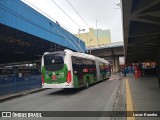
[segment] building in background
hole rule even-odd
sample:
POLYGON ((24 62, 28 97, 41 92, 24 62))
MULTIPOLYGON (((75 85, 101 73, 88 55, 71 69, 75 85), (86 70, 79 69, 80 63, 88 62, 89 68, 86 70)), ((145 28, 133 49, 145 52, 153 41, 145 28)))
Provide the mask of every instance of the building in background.
POLYGON ((91 28, 90 27, 89 32, 76 34, 74 35, 79 38, 85 42, 86 46, 90 47, 91 46, 95 46, 100 45, 107 44, 111 43, 110 30, 95 29, 91 28))

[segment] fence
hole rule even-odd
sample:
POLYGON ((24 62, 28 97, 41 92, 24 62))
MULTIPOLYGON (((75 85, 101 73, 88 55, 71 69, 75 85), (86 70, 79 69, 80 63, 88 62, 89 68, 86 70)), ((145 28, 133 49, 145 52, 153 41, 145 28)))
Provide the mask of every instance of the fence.
POLYGON ((29 90, 36 88, 41 88, 42 84, 41 86, 41 75, 30 75, 32 76, 24 77, 9 76, 5 77, 6 76, 0 76, 0 96, 6 95, 8 94, 17 93, 22 91, 29 90))

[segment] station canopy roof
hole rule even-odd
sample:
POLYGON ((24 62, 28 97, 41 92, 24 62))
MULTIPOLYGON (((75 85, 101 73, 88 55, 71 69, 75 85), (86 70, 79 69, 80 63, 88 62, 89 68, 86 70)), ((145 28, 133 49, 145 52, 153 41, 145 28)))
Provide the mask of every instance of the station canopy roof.
POLYGON ((62 50, 66 49, 62 46, 60 46, 54 43, 52 43, 48 41, 46 41, 40 38, 26 33, 15 29, 4 25, 2 24, 0 24, 0 29, 1 27, 0 34, 0 56, 1 54, 0 60, 0 64, 16 62, 25 61, 40 60, 44 52, 49 51, 52 45, 53 48, 52 51, 62 50))
POLYGON ((122 5, 123 25, 124 43, 125 55, 125 59, 126 63, 129 63, 141 61, 141 62, 146 61, 155 61, 155 60, 157 56, 157 52, 160 52, 160 0, 122 0, 122 5))

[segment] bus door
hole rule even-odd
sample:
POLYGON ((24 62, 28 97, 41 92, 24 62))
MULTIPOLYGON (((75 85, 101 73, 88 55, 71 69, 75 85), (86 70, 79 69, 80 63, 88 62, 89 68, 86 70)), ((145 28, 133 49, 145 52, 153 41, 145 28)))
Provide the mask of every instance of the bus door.
POLYGON ((78 79, 78 86, 84 85, 83 72, 82 64, 82 60, 74 57, 72 59, 73 72, 74 74, 78 79))

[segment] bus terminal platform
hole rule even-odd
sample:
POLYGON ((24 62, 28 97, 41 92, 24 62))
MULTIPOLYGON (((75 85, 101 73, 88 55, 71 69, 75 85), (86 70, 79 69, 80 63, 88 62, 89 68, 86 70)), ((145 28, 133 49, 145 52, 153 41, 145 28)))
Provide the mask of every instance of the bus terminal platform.
MULTIPOLYGON (((140 77, 137 79, 135 79, 134 75, 130 73, 131 74, 127 74, 125 78, 124 76, 124 82, 123 83, 127 84, 127 80, 128 81, 131 97, 131 101, 128 102, 132 102, 132 105, 133 111, 137 111, 143 112, 148 111, 151 113, 160 113, 160 90, 158 82, 158 78, 154 76, 140 77)), ((160 117, 144 117, 138 116, 140 117, 135 117, 136 120, 151 120, 151 119, 155 120, 159 120, 160 118, 160 117)), ((129 106, 127 102, 128 96, 127 92, 128 90, 126 87, 126 109, 128 105, 129 106)), ((132 111, 131 109, 130 109, 126 111, 132 111)))

